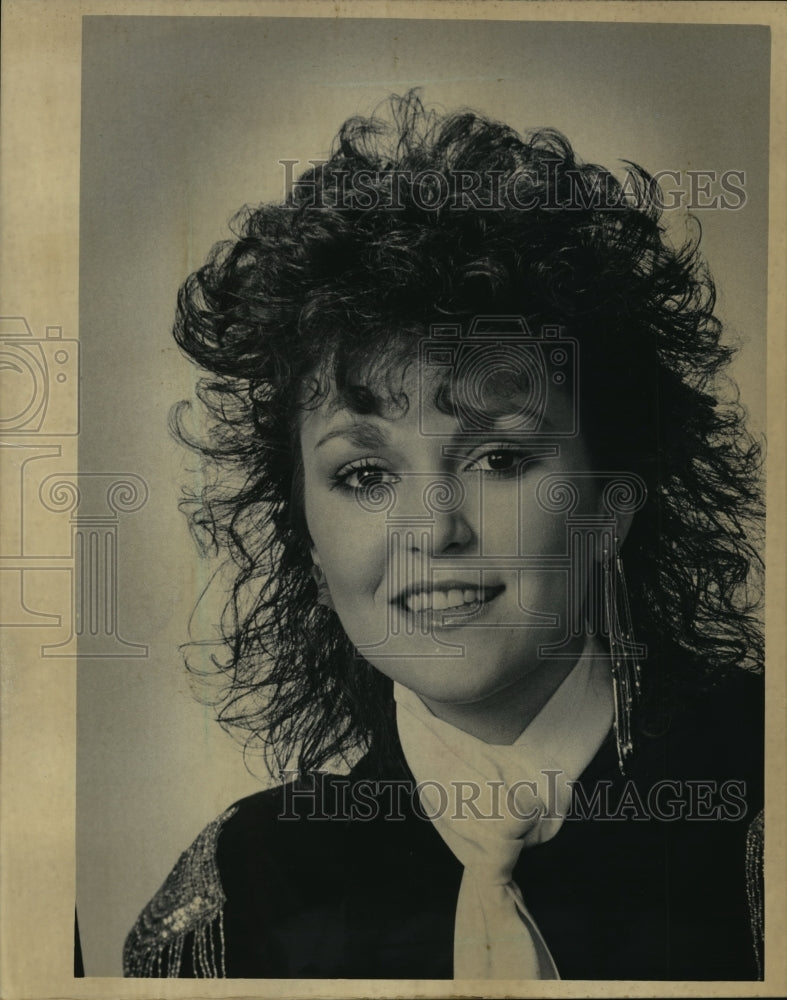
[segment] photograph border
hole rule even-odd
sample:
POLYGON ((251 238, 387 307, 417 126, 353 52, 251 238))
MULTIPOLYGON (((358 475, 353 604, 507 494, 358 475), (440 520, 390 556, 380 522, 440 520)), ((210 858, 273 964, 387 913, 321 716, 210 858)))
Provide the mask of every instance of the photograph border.
MULTIPOLYGON (((198 0, 119 2, 92 0, 6 0, 2 12, 2 127, 0 151, 0 271, 3 285, 0 317, 23 319, 33 340, 71 344, 79 338, 79 222, 81 70, 81 19, 85 16, 353 17, 707 24, 764 24, 771 28, 771 121, 767 393, 766 714, 767 754, 765 824, 766 915, 765 980, 759 983, 535 982, 526 984, 395 981, 251 980, 194 981, 72 977, 75 890, 75 832, 76 660, 43 657, 36 628, 3 628, 5 607, 0 607, 1 702, 0 707, 0 994, 4 997, 203 997, 770 996, 787 993, 787 954, 782 946, 787 925, 787 804, 785 797, 787 670, 786 576, 787 438, 786 346, 787 306, 783 277, 787 266, 787 7, 783 3, 735 3, 507 2, 374 2, 198 0)), ((23 504, 25 528, 40 538, 34 557, 45 570, 47 554, 67 552, 71 543, 67 520, 54 527, 42 506, 23 504)), ((72 426, 52 446, 68 468, 78 470, 79 425, 72 426)), ((78 385, 77 348, 68 346, 70 385, 78 385)), ((0 475, 12 465, 11 445, 0 448, 0 475)), ((16 538, 21 528, 9 519, 2 526, 3 537, 16 538)), ((135 501, 127 496, 118 502, 131 510, 135 501)), ((55 505, 70 502, 58 494, 50 500, 55 505)))

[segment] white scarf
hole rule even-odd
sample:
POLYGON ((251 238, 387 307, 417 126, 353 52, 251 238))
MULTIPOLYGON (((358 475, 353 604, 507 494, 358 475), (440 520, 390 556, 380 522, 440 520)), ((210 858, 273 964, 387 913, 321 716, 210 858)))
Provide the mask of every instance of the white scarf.
POLYGON ((577 664, 512 746, 490 745, 436 718, 414 692, 395 683, 398 733, 408 766, 416 779, 423 808, 446 843, 465 868, 457 902, 454 944, 454 979, 560 979, 557 968, 512 876, 520 851, 552 838, 559 830, 571 802, 571 782, 577 779, 596 753, 611 727, 613 709, 609 664, 595 640, 589 639, 577 664))

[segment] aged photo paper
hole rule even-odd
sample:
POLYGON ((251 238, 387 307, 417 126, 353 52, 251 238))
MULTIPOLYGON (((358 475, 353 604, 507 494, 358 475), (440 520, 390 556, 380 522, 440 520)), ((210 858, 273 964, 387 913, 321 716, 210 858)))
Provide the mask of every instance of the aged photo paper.
POLYGON ((787 871, 785 779, 785 304, 787 11, 782 3, 366 2, 7 0, 3 7, 0 274, 0 633, 2 720, 0 731, 0 997, 44 997, 772 996, 787 993, 787 871), (676 233, 698 221, 727 342, 738 350, 731 369, 754 436, 767 441, 766 633, 765 962, 762 982, 484 982, 388 980, 205 979, 200 983, 123 978, 123 940, 188 844, 231 803, 275 784, 261 760, 223 731, 182 661, 187 639, 212 637, 224 602, 211 559, 200 559, 177 501, 197 466, 168 430, 172 404, 194 396, 196 375, 171 337, 177 290, 218 241, 230 237, 229 221, 242 206, 282 200, 310 161, 326 160, 340 123, 415 87, 427 108, 477 110, 520 131, 547 126, 564 132, 581 158, 623 172, 633 162, 658 175, 676 233))

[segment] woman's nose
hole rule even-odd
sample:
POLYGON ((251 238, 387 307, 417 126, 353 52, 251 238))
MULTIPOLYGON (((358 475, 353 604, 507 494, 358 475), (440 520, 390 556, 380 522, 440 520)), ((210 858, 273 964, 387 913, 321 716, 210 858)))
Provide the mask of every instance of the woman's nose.
POLYGON ((448 474, 432 477, 422 482, 420 510, 423 520, 420 526, 421 530, 413 534, 414 547, 421 548, 426 540, 432 556, 437 556, 464 553, 473 546, 476 536, 472 523, 469 500, 464 484, 458 476, 448 474))
POLYGON ((467 553, 468 549, 472 548, 475 534, 467 520, 461 512, 437 515, 431 527, 431 555, 436 556, 445 556, 454 554, 467 553))

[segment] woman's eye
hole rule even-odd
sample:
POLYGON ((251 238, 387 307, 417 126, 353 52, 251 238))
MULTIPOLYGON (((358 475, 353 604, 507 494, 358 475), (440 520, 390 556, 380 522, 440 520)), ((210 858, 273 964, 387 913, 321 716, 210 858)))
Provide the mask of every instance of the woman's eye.
POLYGON ((477 471, 491 475, 504 475, 509 473, 513 474, 517 472, 526 458, 525 454, 514 449, 491 449, 474 457, 469 461, 467 467, 467 471, 477 471))
POLYGON ((384 482, 389 481, 390 477, 385 471, 374 469, 361 469, 350 473, 345 482, 354 489, 367 489, 379 485, 384 482))
POLYGON ((487 454, 484 458, 486 463, 491 471, 504 471, 512 469, 516 463, 514 454, 510 452, 500 451, 495 451, 487 454))
POLYGON ((377 486, 384 484, 392 484, 398 482, 398 478, 395 474, 381 466, 368 464, 359 466, 353 466, 340 470, 334 478, 337 484, 349 490, 356 491, 372 490, 377 486))

